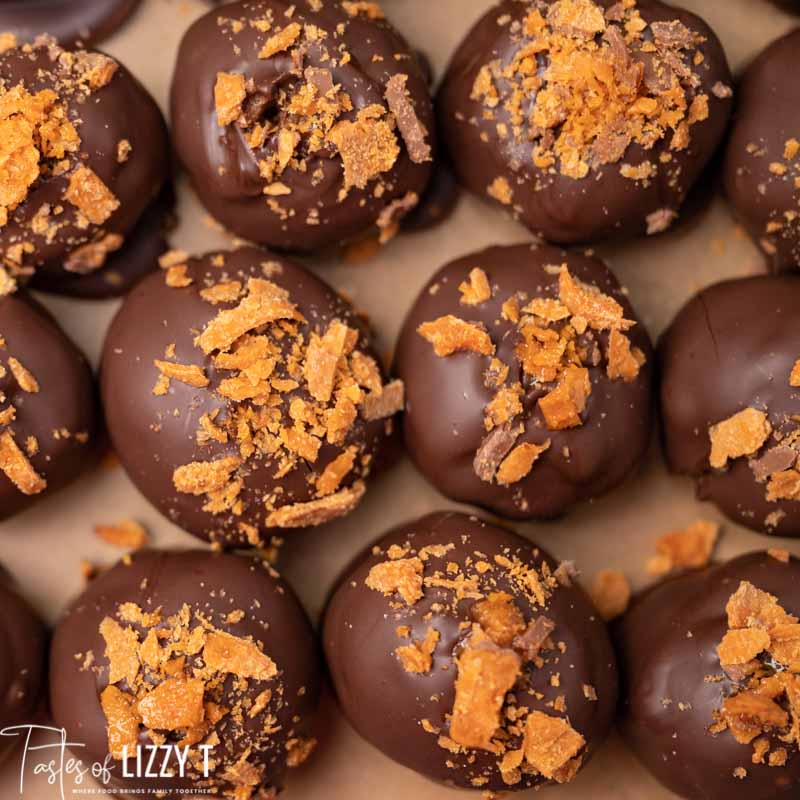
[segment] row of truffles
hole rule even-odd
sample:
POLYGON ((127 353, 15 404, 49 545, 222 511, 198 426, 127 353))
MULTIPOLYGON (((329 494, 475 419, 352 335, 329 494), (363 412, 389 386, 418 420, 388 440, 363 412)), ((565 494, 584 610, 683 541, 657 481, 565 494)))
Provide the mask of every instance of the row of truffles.
MULTIPOLYGON (((473 516, 441 511, 395 528, 358 556, 335 585, 321 623, 322 649, 342 711, 360 735, 394 761, 438 783, 493 794, 571 782, 600 747, 615 718, 633 751, 660 782, 685 800, 776 800, 795 796, 800 783, 800 613, 797 598, 800 562, 781 549, 754 553, 671 576, 641 593, 609 632, 569 562, 558 563, 532 542, 473 516)), ((266 563, 249 557, 206 551, 141 550, 96 578, 58 621, 49 654, 50 711, 55 725, 66 730, 67 741, 82 742, 81 757, 110 765, 105 787, 118 796, 157 789, 162 798, 178 798, 193 789, 236 800, 273 800, 324 734, 315 719, 321 679, 320 651, 308 621, 291 590, 266 563), (147 777, 123 766, 154 744, 168 753, 168 777, 147 777)), ((44 627, 3 575, 0 586, 0 725, 28 724, 41 716, 47 649, 44 627)))
MULTIPOLYGON (((443 149, 461 185, 510 212, 540 238, 562 244, 660 232, 669 228, 720 144, 734 110, 730 73, 720 43, 705 23, 693 14, 652 0, 503 0, 480 19, 458 48, 439 89, 435 116, 426 64, 388 21, 378 3, 343 0, 242 0, 211 10, 188 29, 179 48, 170 97, 173 145, 205 207, 234 234, 281 251, 316 251, 377 232, 382 243, 391 239, 406 218, 411 227, 428 190, 435 209, 440 182, 431 179, 443 149)), ((0 13, 0 172, 0 245, 4 292, 31 275, 38 289, 93 297, 124 293, 164 250, 170 207, 167 131, 153 100, 120 63, 94 51, 66 49, 9 21, 4 29, 2 13, 22 14, 21 3, 5 3, 0 13)), ((768 47, 746 73, 724 159, 724 181, 734 209, 779 270, 797 263, 800 225, 800 157, 797 91, 790 66, 797 31, 768 47)), ((33 29, 42 24, 40 4, 29 10, 33 29)), ((133 4, 117 2, 115 20, 133 4)), ((102 3, 86 3, 84 13, 91 16, 102 3)))
MULTIPOLYGON (((322 524, 352 512, 364 497, 370 477, 395 460, 400 414, 405 448, 423 475, 446 496, 515 520, 551 519, 618 486, 639 467, 652 435, 656 360, 664 452, 670 471, 695 477, 700 498, 714 503, 730 518, 757 531, 800 537, 800 290, 795 278, 783 275, 737 279, 708 287, 689 301, 660 340, 657 360, 646 331, 607 265, 595 258, 542 245, 493 247, 449 263, 433 276, 411 307, 399 336, 391 378, 372 346, 368 324, 330 287, 294 261, 251 247, 193 257, 169 250, 159 271, 145 277, 126 298, 107 332, 100 373, 103 414, 114 450, 137 487, 169 519, 192 534, 224 547, 267 545, 273 535, 322 524)), ((93 462, 101 441, 93 378, 84 358, 37 303, 21 292, 0 298, 0 517, 8 517, 71 481, 93 462)))

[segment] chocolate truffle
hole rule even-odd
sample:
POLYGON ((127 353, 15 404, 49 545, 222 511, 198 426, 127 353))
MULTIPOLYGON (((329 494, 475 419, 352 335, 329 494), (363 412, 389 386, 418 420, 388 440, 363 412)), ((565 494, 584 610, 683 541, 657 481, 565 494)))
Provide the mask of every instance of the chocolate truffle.
POLYGON ((775 800, 797 796, 800 780, 800 638, 798 591, 800 562, 784 551, 746 554, 723 564, 672 578, 647 591, 634 604, 616 630, 623 689, 621 729, 625 739, 643 763, 669 790, 688 800, 775 800))
MULTIPOLYGON (((0 730, 14 726, 34 724, 36 715, 44 696, 46 681, 45 674, 47 639, 45 627, 31 607, 15 590, 10 576, 0 564, 0 730)), ((22 732, 17 739, 12 734, 0 736, 0 762, 14 745, 25 736, 22 732)))
POLYGON ((723 172, 726 193, 738 217, 765 254, 774 270, 800 269, 800 86, 796 80, 797 54, 800 43, 800 28, 769 45, 746 70, 740 82, 736 113, 726 151, 723 172))
POLYGON ((723 49, 713 31, 696 15, 654 0, 621 3, 608 0, 502 0, 477 22, 455 53, 438 96, 441 133, 450 150, 457 176, 468 190, 505 208, 534 232, 553 242, 566 243, 662 232, 673 223, 688 192, 712 156, 723 135, 731 110, 731 78, 723 49))
POLYGON ((140 0, 0 0, 0 31, 14 34, 21 42, 33 42, 40 34, 47 34, 53 37, 64 47, 74 46, 79 40, 84 46, 106 39, 120 27, 140 4, 140 0))
POLYGON ((586 594, 569 580, 570 571, 525 539, 475 518, 456 513, 435 513, 395 529, 359 557, 334 592, 324 618, 323 643, 331 675, 343 711, 360 734, 394 760, 434 780, 458 787, 500 792, 571 780, 609 731, 617 697, 616 664, 607 632, 586 594))
MULTIPOLYGON (((67 612, 56 628, 51 651, 50 694, 54 724, 66 729, 68 741, 83 743, 79 756, 87 763, 111 759, 111 791, 147 793, 167 798, 184 797, 189 789, 238 798, 270 798, 285 785, 287 768, 301 764, 313 749, 312 726, 318 698, 320 665, 311 627, 291 590, 266 564, 240 556, 196 551, 140 551, 94 580, 67 612), (136 772, 137 757, 147 764, 149 746, 166 746, 172 778, 149 778, 136 772)), ((164 748, 156 755, 159 769, 165 757, 164 748)))
POLYGON ((202 202, 221 223, 243 238, 284 250, 311 251, 349 240, 377 225, 384 241, 394 234, 401 217, 417 205, 432 172, 434 119, 426 79, 413 51, 385 19, 376 3, 272 0, 247 0, 211 10, 187 31, 180 46, 171 92, 174 143, 202 202))
POLYGON ((166 272, 146 277, 129 295, 108 331, 103 357, 102 394, 110 436, 121 461, 142 493, 176 524, 207 540, 233 545, 260 545, 278 530, 319 524, 352 511, 365 493, 365 482, 392 429, 393 416, 403 405, 403 385, 399 380, 386 384, 365 325, 342 298, 303 267, 261 250, 247 248, 192 259, 174 250, 161 260, 166 272))
POLYGON ((98 418, 92 373, 84 357, 45 310, 25 294, 12 294, 0 298, 0 521, 25 508, 46 494, 51 494, 74 480, 93 459, 98 436, 98 418))
POLYGON ((752 529, 787 536, 800 536, 800 472, 797 464, 800 448, 800 280, 787 276, 762 276, 721 282, 697 294, 679 313, 659 343, 662 376, 660 394, 665 454, 670 470, 695 477, 699 498, 713 502, 728 517, 752 529))
POLYGON ((419 469, 444 495, 515 519, 548 518, 558 516, 576 502, 603 494, 621 482, 639 462, 647 446, 651 428, 652 353, 648 336, 611 271, 598 259, 545 246, 493 247, 454 261, 435 274, 417 298, 403 326, 397 347, 396 368, 407 389, 404 441, 419 469))
POLYGON ((169 248, 167 237, 176 224, 174 188, 171 183, 166 183, 157 198, 146 210, 119 250, 108 254, 102 266, 85 274, 71 273, 64 270, 36 271, 30 281, 30 287, 43 292, 86 299, 104 299, 125 296, 144 275, 158 270, 159 259, 169 248))
POLYGON ((168 147, 165 123, 153 99, 121 64, 100 52, 63 50, 47 39, 34 46, 11 47, 0 54, 0 194, 0 260, 4 287, 14 276, 24 276, 35 270, 56 276, 88 274, 103 267, 109 254, 124 250, 126 239, 161 189, 167 175, 168 147))

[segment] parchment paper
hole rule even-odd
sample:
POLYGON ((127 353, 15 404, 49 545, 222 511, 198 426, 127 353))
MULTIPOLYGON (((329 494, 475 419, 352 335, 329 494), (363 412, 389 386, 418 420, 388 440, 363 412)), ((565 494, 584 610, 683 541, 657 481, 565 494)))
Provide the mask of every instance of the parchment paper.
MULTIPOLYGON (((35 606, 51 623, 83 584, 78 562, 83 558, 104 566, 115 562, 122 553, 94 536, 93 525, 132 517, 147 525, 156 546, 189 548, 203 545, 165 520, 138 494, 121 469, 94 471, 65 491, 0 526, 0 561, 10 568, 35 606)), ((643 566, 657 536, 701 518, 722 519, 712 506, 695 502, 691 480, 666 475, 656 438, 641 473, 611 495, 577 509, 556 523, 515 525, 559 558, 575 560, 588 584, 599 568, 622 568, 637 588, 648 582, 643 566)), ((716 192, 673 231, 658 238, 596 248, 628 288, 634 304, 654 339, 682 304, 700 288, 721 279, 761 272, 764 264, 716 192)), ((464 196, 454 216, 443 226, 424 234, 400 236, 371 261, 355 267, 332 259, 308 263, 370 315, 381 350, 390 350, 406 310, 429 275, 450 259, 492 244, 528 241, 527 230, 481 202, 464 196)), ((290 535, 279 568, 295 588, 311 616, 316 619, 334 579, 353 555, 392 525, 436 509, 454 506, 427 484, 407 459, 373 485, 360 508, 347 518, 313 532, 290 535)), ((391 762, 352 731, 329 696, 323 706, 317 755, 293 774, 286 800, 447 800, 468 794, 442 788, 391 762)), ((165 108, 176 50, 184 29, 209 6, 199 0, 148 0, 126 27, 102 46, 130 68, 165 108)), ((438 78, 458 41, 492 0, 383 0, 387 15, 416 47, 428 54, 438 78)), ((721 38, 734 71, 739 71, 756 52, 792 26, 793 20, 764 0, 683 0, 683 5, 705 17, 721 38)), ((572 784, 548 790, 561 800, 665 800, 669 797, 613 736, 572 784)), ((42 300, 95 363, 117 302, 88 302, 42 296, 42 300)), ((180 185, 180 224, 172 243, 193 253, 227 245, 229 239, 212 226, 184 180, 180 185)), ((718 555, 723 558, 769 546, 782 546, 800 556, 800 541, 767 538, 725 522, 718 555)), ((17 754, 0 766, 0 799, 19 797, 20 765, 17 754)), ((25 800, 57 800, 61 786, 25 772, 25 800)), ((71 797, 73 782, 64 777, 64 797, 71 797)))

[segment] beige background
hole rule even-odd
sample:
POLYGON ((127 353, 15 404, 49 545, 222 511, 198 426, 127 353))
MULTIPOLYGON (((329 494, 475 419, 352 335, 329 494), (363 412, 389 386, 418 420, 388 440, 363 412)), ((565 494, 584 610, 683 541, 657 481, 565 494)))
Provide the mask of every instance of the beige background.
MULTIPOLYGON (((157 546, 194 547, 198 542, 166 521, 138 494, 120 469, 94 472, 53 499, 0 526, 0 559, 16 574, 29 597, 48 620, 54 621, 66 602, 81 589, 80 559, 108 565, 121 554, 92 535, 92 525, 130 517, 147 525, 157 546)), ((515 526, 563 559, 574 559, 588 581, 601 567, 623 568, 637 587, 647 582, 643 566, 657 536, 701 517, 719 518, 714 508, 694 501, 691 481, 666 475, 656 443, 641 474, 607 498, 578 508, 568 518, 554 523, 515 526)), ((598 248, 630 291, 635 307, 655 338, 684 301, 696 290, 721 278, 755 273, 764 268, 760 258, 734 222, 719 197, 668 235, 651 240, 598 248)), ((382 349, 390 350, 405 311, 428 276, 450 259, 491 244, 525 242, 527 232, 495 210, 465 196, 449 223, 428 233, 399 237, 370 262, 360 266, 316 262, 312 266, 370 314, 382 349)), ((348 518, 314 532, 293 536, 285 549, 280 567, 316 619, 333 579, 355 552, 394 523, 448 505, 405 461, 371 488, 362 506, 348 518)), ((442 800, 466 795, 434 785, 393 763, 357 737, 329 700, 323 709, 322 743, 316 756, 293 776, 286 800, 372 799, 442 800)), ((123 31, 103 46, 132 70, 165 108, 174 57, 183 30, 208 7, 198 0, 144 0, 141 10, 123 31)), ((386 13, 415 46, 428 53, 438 77, 457 42, 491 0, 383 0, 386 13)), ((684 5, 702 14, 718 32, 736 72, 754 53, 790 27, 792 20, 765 0, 684 0, 684 5)), ((573 783, 555 790, 560 800, 642 800, 665 800, 673 796, 655 784, 615 736, 573 783)), ((106 326, 117 304, 42 298, 96 364, 106 326)), ((174 245, 195 252, 226 245, 226 237, 212 229, 187 185, 180 185, 182 223, 174 236, 174 245)), ((725 557, 779 543, 800 556, 800 541, 768 539, 726 523, 718 555, 725 557)), ((18 796, 19 761, 15 756, 0 767, 0 799, 18 796)), ((59 787, 26 774, 25 800, 59 798, 59 787)))

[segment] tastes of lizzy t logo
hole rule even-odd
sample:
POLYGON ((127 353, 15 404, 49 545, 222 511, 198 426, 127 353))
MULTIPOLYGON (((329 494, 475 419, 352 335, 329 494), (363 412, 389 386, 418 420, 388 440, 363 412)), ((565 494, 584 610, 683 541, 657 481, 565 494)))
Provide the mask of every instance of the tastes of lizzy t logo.
MULTIPOLYGON (((93 779, 103 787, 109 787, 112 781, 118 787, 131 779, 153 781, 152 795, 162 794, 166 787, 158 781, 185 777, 190 748, 176 745, 139 745, 130 752, 127 747, 123 748, 123 759, 116 763, 109 753, 102 762, 86 763, 75 755, 85 744, 68 741, 65 729, 36 725, 20 725, 2 728, 0 736, 17 738, 23 741, 20 757, 19 797, 24 797, 26 775, 43 776, 47 783, 59 792, 60 800, 66 800, 69 795, 86 793, 79 790, 93 779)), ((202 756, 202 766, 194 761, 192 767, 202 773, 202 777, 209 778, 211 745, 200 745, 198 749, 202 756)), ((203 790, 194 790, 199 795, 203 790)))

